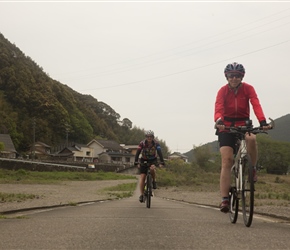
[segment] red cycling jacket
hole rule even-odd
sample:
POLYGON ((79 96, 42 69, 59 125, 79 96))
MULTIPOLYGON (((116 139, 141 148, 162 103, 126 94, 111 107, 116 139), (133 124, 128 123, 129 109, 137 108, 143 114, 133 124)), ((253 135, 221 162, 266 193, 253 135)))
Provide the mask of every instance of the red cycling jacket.
POLYGON ((266 120, 261 106, 255 90, 252 86, 244 82, 243 81, 237 89, 231 89, 228 83, 226 86, 221 87, 217 94, 216 99, 215 106, 214 121, 221 118, 225 125, 226 126, 230 126, 234 125, 239 126, 245 125, 245 120, 249 119, 250 115, 250 110, 249 103, 251 103, 255 114, 259 122, 266 120))

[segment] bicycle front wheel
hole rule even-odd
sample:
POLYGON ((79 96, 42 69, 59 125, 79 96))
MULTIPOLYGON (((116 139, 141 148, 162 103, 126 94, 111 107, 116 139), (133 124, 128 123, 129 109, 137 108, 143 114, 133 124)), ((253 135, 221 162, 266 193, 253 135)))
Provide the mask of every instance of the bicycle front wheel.
POLYGON ((146 183, 147 187, 146 200, 146 207, 149 208, 151 207, 151 202, 152 186, 152 176, 149 174, 148 173, 146 183))
POLYGON ((254 191, 253 170, 253 166, 249 155, 248 155, 243 158, 243 162, 242 191, 242 207, 244 224, 248 227, 250 227, 252 223, 253 216, 254 210, 254 191))
POLYGON ((232 224, 236 223, 238 216, 239 204, 239 200, 237 196, 236 188, 235 187, 231 187, 229 194, 230 209, 229 214, 230 220, 232 224))

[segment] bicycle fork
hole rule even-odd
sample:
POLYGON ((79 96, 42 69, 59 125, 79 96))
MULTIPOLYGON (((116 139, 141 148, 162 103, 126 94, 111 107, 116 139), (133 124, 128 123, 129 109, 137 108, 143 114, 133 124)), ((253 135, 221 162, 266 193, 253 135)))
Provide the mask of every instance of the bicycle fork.
POLYGON ((242 186, 242 177, 241 179, 242 173, 242 164, 240 158, 237 162, 236 161, 232 167, 232 171, 234 171, 235 181, 235 185, 237 198, 241 198, 240 197, 242 186))

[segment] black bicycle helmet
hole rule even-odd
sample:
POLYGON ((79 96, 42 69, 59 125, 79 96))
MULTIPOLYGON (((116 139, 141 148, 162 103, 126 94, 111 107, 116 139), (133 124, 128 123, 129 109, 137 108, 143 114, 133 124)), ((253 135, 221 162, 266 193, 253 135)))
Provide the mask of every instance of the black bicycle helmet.
POLYGON ((234 62, 229 64, 228 64, 225 69, 224 72, 225 75, 229 73, 239 73, 243 75, 244 77, 245 73, 245 69, 243 65, 236 62, 234 62))
POLYGON ((147 137, 148 136, 152 136, 154 139, 154 132, 151 130, 149 130, 145 132, 145 136, 147 137))

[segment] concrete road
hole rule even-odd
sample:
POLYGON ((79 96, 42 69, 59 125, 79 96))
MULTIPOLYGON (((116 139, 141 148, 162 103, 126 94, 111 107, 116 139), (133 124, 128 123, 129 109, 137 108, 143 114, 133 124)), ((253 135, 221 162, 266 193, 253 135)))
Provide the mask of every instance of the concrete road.
POLYGON ((38 249, 100 249, 104 250, 109 249, 148 249, 152 250, 159 249, 244 249, 290 249, 290 224, 274 221, 261 217, 254 217, 253 225, 249 228, 245 227, 240 216, 236 224, 231 224, 227 215, 223 214, 216 209, 167 200, 156 197, 152 198, 152 206, 149 210, 144 203, 139 203, 137 194, 132 197, 126 199, 74 206, 57 208, 38 211, 31 211, 18 219, 14 214, 12 218, 0 219, 0 249, 38 249))

